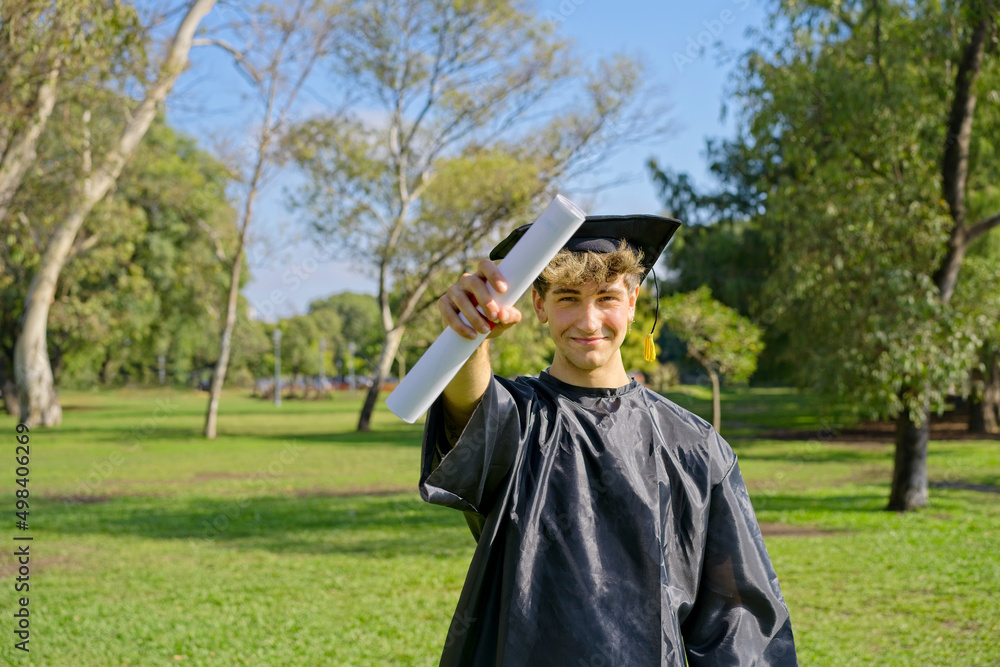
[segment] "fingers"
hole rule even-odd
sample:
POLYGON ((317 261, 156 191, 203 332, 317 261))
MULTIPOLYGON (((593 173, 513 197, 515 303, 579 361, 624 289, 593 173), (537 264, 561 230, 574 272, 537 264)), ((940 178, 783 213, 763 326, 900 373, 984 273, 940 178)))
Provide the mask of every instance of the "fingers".
POLYGON ((486 282, 471 281, 472 293, 475 300, 481 306, 480 310, 484 313, 489 320, 495 323, 509 323, 508 315, 494 299, 494 293, 499 294, 505 293, 509 287, 496 263, 488 259, 481 259, 478 264, 477 272, 473 275, 486 282), (486 288, 487 282, 492 289, 492 292, 486 288))
POLYGON ((476 305, 473 301, 474 296, 470 291, 470 278, 481 281, 470 274, 464 274, 458 283, 448 289, 439 301, 439 307, 445 324, 464 337, 469 338, 474 338, 480 333, 488 333, 490 329, 490 322, 476 309, 476 305), (466 321, 463 321, 459 314, 464 315, 466 321))
POLYGON ((491 260, 483 258, 479 262, 477 273, 487 280, 497 293, 503 293, 507 291, 508 286, 497 265, 491 260))
POLYGON ((522 317, 520 312, 516 307, 511 307, 503 310, 501 323, 495 326, 487 338, 495 338, 511 327, 520 322, 522 317))
POLYGON ((464 273, 456 284, 449 288, 439 300, 439 307, 444 323, 464 337, 473 339, 481 333, 489 333, 496 324, 513 324, 520 320, 520 313, 514 308, 502 309, 496 302, 486 284, 488 284, 498 293, 506 292, 508 286, 499 270, 492 261, 485 259, 479 262, 476 274, 464 273), (459 314, 464 315, 467 322, 463 322, 459 314))

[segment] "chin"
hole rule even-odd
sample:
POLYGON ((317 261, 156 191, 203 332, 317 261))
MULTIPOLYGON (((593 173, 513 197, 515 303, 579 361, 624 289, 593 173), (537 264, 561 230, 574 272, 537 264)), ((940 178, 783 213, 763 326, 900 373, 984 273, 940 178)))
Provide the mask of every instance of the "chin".
POLYGON ((610 356, 600 355, 586 355, 584 356, 567 356, 567 360, 580 370, 587 371, 591 371, 598 370, 606 366, 610 360, 610 356))

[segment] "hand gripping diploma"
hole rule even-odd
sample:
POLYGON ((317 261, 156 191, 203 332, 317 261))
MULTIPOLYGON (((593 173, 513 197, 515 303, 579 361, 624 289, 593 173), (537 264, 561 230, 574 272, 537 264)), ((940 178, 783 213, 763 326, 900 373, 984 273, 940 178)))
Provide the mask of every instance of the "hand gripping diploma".
MULTIPOLYGON (((497 294, 506 293, 508 286, 500 270, 494 262, 488 259, 480 259, 476 273, 464 273, 458 281, 447 290, 438 303, 444 324, 464 338, 475 340, 480 334, 488 333, 487 340, 496 337, 521 320, 521 313, 515 306, 501 307, 494 298, 487 285, 497 294)), ((444 389, 443 398, 447 424, 446 428, 449 440, 454 441, 464 428, 487 389, 492 373, 488 353, 488 344, 484 341, 444 389)))
MULTIPOLYGON (((505 248, 503 281, 507 287, 488 300, 481 289, 477 289, 480 304, 492 301, 498 317, 501 305, 510 308, 527 289, 552 258, 583 223, 586 215, 568 199, 558 194, 533 224, 523 226, 505 248)), ((470 338, 459 334, 458 330, 448 327, 430 347, 386 400, 386 404, 392 412, 405 421, 412 423, 427 410, 486 336, 485 332, 470 338)), ((480 279, 488 289, 492 285, 487 274, 479 270, 480 279)), ((455 303, 452 312, 462 313, 462 303, 455 303)), ((477 317, 473 316, 477 326, 483 323, 477 317)))

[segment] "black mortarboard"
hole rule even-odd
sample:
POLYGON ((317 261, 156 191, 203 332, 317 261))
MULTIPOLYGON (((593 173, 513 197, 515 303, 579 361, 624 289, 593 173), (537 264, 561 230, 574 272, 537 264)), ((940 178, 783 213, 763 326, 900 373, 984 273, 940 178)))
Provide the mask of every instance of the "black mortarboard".
MULTIPOLYGON (((643 256, 642 262, 644 269, 643 278, 652 269, 675 231, 681 226, 681 222, 674 219, 653 215, 609 215, 605 216, 588 216, 563 248, 577 252, 612 252, 617 249, 620 241, 624 240, 635 250, 641 251, 643 256)), ((490 259, 496 260, 504 258, 531 225, 516 228, 490 252, 490 259)))
MULTIPOLYGON (((621 240, 625 240, 633 249, 642 252, 643 279, 654 266, 670 239, 682 223, 675 219, 652 215, 588 216, 563 248, 576 252, 612 252, 617 249, 621 240)), ((496 260, 504 258, 530 226, 530 224, 516 228, 490 252, 490 259, 496 260)), ((655 356, 651 333, 646 338, 646 358, 651 361, 655 356)), ((658 285, 657 290, 657 311, 653 326, 658 318, 658 285)))

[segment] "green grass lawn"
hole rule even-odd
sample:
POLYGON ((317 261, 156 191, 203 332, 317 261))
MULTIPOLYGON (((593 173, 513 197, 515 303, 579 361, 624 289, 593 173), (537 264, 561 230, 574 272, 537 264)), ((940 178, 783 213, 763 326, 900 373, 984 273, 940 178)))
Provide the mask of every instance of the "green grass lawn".
MULTIPOLYGON (((31 653, 13 650, 14 560, 6 548, 0 598, 6 625, 0 657, 8 663, 45 665, 436 665, 474 545, 460 513, 422 504, 416 492, 421 425, 403 425, 380 406, 369 435, 353 432, 360 396, 321 402, 286 401, 281 408, 231 392, 223 399, 218 440, 210 443, 199 436, 206 404, 204 393, 124 389, 96 394, 64 392, 64 425, 31 433, 31 653)), ((1000 658, 1000 441, 933 442, 930 460, 932 504, 922 512, 900 515, 884 512, 892 460, 891 443, 759 439, 766 429, 796 427, 822 432, 831 419, 811 397, 784 389, 731 392, 724 397, 725 433, 737 451, 791 614, 802 665, 997 665, 1000 658)), ((9 546, 14 544, 13 420, 0 417, 9 438, 9 546)), ((701 389, 690 387, 670 397, 704 415, 711 405, 701 389)))

